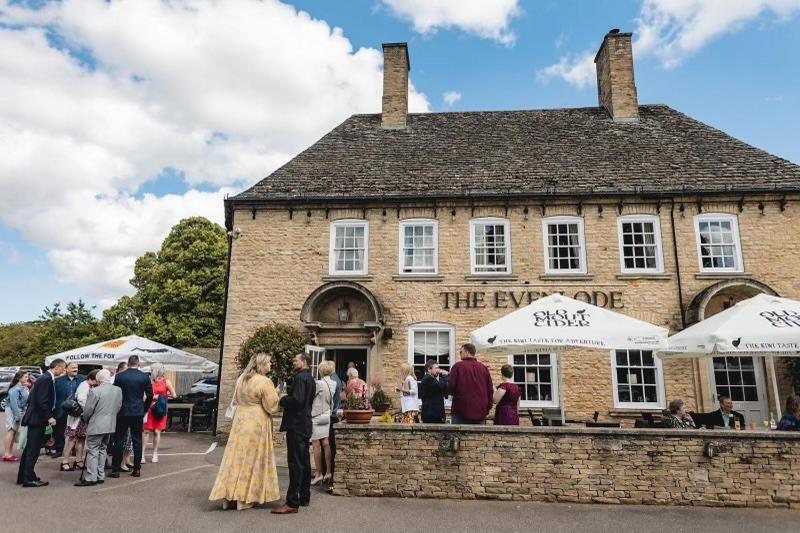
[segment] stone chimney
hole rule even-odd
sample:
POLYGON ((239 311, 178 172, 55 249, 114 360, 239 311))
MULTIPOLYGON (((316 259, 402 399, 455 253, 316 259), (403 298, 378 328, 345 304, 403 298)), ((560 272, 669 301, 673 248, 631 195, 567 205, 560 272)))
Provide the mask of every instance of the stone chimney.
POLYGON ((382 128, 393 129, 405 128, 407 124, 408 106, 408 73, 410 69, 410 63, 406 43, 383 43, 384 58, 383 73, 382 128))
POLYGON ((633 122, 639 119, 637 91, 635 84, 632 51, 632 33, 620 33, 618 29, 612 29, 605 37, 595 57, 599 105, 607 111, 614 121, 623 122, 633 122))

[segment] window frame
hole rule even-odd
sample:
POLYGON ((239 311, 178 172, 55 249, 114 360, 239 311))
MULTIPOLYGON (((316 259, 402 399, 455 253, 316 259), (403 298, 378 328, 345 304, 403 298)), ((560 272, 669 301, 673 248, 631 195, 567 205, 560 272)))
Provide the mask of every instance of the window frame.
MULTIPOLYGON (((520 407, 541 408, 558 408, 560 401, 560 391, 559 387, 560 383, 559 374, 559 354, 555 352, 548 353, 546 352, 521 352, 516 354, 512 354, 507 357, 507 362, 513 368, 517 368, 513 361, 514 355, 549 355, 551 359, 550 369, 551 367, 551 401, 535 400, 528 400, 520 399, 520 407)), ((517 384, 519 387, 525 386, 517 384)))
POLYGON ((660 225, 660 217, 656 215, 650 215, 636 214, 634 215, 627 215, 618 217, 618 229, 619 255, 621 272, 628 274, 659 274, 664 273, 664 267, 663 244, 660 225), (638 222, 642 223, 647 222, 653 223, 655 244, 657 248, 656 253, 656 268, 627 268, 625 264, 623 230, 623 223, 636 223, 638 222))
POLYGON ((329 254, 329 275, 342 277, 353 276, 361 276, 368 275, 369 269, 369 221, 362 219, 343 219, 331 222, 330 227, 329 254), (336 271, 335 243, 336 237, 336 230, 341 227, 364 227, 364 257, 362 269, 358 271, 336 271))
POLYGON ((544 262, 545 274, 552 276, 565 275, 588 274, 588 271, 584 218, 579 216, 553 216, 542 219, 542 226, 544 262), (577 223, 580 249, 579 256, 580 265, 578 269, 552 269, 549 263, 550 259, 549 252, 548 226, 560 223, 565 224, 577 223))
POLYGON ((506 218, 492 217, 483 217, 470 220, 470 256, 471 274, 475 276, 488 276, 486 277, 496 276, 511 275, 513 271, 512 267, 511 244, 511 231, 510 220, 506 218), (495 271, 491 272, 481 271, 476 271, 477 267, 476 260, 477 256, 476 251, 476 226, 480 224, 503 225, 505 233, 505 245, 506 267, 505 271, 495 271))
POLYGON ((398 248, 399 252, 398 269, 399 275, 404 276, 433 276, 439 274, 439 241, 438 237, 439 231, 439 225, 437 220, 426 218, 415 218, 402 220, 399 225, 399 239, 398 248), (405 229, 409 226, 433 226, 433 243, 434 247, 433 258, 434 267, 433 271, 423 272, 404 272, 405 246, 405 229))
MULTIPOLYGON (((614 402, 614 408, 619 409, 629 409, 633 410, 652 409, 664 409, 666 404, 665 397, 664 373, 661 359, 654 354, 651 350, 634 350, 641 352, 650 351, 654 360, 656 371, 657 402, 621 402, 619 399, 617 372, 616 351, 623 351, 621 350, 610 350, 612 386, 612 394, 614 402)), ((632 350, 623 350, 627 352, 633 351, 632 350)))
MULTIPOLYGON (((721 213, 710 213, 708 214, 699 214, 694 217, 694 224, 696 245, 699 270, 702 273, 737 273, 744 272, 744 268, 741 239, 739 231, 738 216, 733 214, 721 213), (700 235, 700 222, 715 221, 730 221, 734 241, 735 249, 734 260, 735 264, 733 268, 717 267, 703 267, 702 245, 700 235)), ((707 245, 712 247, 712 244, 707 245)))
MULTIPOLYGON (((436 332, 447 331, 449 335, 449 347, 451 359, 448 367, 452 370, 453 366, 458 362, 456 348, 456 326, 452 324, 437 322, 422 322, 409 325, 407 331, 407 359, 408 363, 411 367, 413 374, 415 365, 414 360, 414 334, 418 331, 432 331, 436 332)), ((445 406, 449 407, 451 404, 450 396, 445 396, 445 406)), ((419 400, 420 405, 421 407, 421 400, 419 400)))

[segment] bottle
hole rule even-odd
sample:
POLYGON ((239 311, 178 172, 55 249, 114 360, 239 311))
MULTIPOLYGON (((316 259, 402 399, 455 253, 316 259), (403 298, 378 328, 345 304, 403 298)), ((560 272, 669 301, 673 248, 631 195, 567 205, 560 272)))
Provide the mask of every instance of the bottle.
POLYGON ((773 413, 771 411, 770 415, 769 426, 770 424, 770 429, 773 430, 777 429, 777 424, 774 417, 773 413))

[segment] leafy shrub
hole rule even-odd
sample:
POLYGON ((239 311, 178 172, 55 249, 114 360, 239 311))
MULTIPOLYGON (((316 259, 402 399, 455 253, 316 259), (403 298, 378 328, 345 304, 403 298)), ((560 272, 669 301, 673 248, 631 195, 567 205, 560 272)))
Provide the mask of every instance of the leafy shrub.
POLYGON ((306 336, 298 329, 288 325, 275 323, 260 328, 242 345, 237 357, 237 361, 240 371, 244 369, 255 354, 263 352, 271 355, 272 368, 269 375, 276 384, 289 379, 293 374, 292 363, 294 356, 303 351, 307 341, 306 336))

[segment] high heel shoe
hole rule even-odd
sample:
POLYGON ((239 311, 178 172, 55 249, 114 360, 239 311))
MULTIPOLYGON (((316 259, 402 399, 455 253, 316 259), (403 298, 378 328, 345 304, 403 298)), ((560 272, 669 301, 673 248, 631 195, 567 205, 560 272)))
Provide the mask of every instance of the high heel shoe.
POLYGON ((318 476, 313 479, 310 484, 312 485, 310 486, 316 486, 320 484, 324 478, 318 476))
POLYGON ((231 504, 230 500, 224 499, 222 501, 222 508, 223 510, 227 510, 230 508, 231 504))
POLYGON ((324 485, 327 485, 332 484, 332 475, 325 475, 322 480, 322 484, 324 485))
POLYGON ((255 505, 251 503, 246 503, 239 501, 237 501, 237 511, 246 510, 251 508, 255 505))

